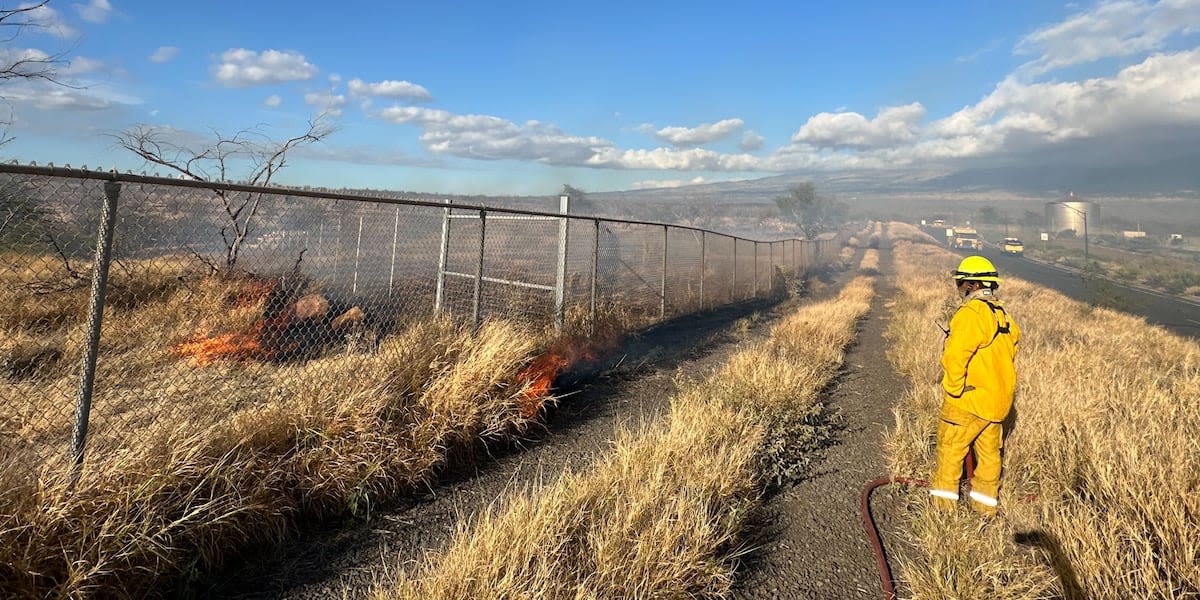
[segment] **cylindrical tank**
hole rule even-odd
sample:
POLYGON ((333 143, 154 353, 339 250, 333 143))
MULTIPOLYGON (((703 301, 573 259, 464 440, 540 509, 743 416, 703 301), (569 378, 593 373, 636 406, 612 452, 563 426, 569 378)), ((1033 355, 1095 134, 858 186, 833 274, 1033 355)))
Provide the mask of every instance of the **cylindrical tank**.
POLYGON ((1084 216, 1086 213, 1086 227, 1092 234, 1099 230, 1101 219, 1100 206, 1090 201, 1068 200, 1045 203, 1045 226, 1049 232, 1057 232, 1070 229, 1080 235, 1084 234, 1085 226, 1084 216))

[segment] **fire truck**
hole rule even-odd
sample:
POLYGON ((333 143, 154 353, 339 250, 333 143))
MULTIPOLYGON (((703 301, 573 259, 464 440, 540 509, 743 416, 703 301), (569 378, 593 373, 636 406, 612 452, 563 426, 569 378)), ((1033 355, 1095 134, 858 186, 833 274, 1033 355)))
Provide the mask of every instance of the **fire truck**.
POLYGON ((957 249, 967 249, 982 250, 983 243, 974 227, 954 227, 953 247, 957 249))

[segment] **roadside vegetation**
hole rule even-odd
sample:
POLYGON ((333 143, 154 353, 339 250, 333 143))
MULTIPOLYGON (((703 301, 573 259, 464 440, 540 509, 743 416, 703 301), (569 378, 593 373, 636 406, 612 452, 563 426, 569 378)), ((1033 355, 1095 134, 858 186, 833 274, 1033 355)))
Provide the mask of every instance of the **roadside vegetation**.
POLYGON ((1089 252, 1089 260, 1085 260, 1081 242, 1067 243, 1050 242, 1028 247, 1026 253, 1032 258, 1083 270, 1093 276, 1098 276, 1128 284, 1133 284, 1165 292, 1170 294, 1200 296, 1200 253, 1192 256, 1173 253, 1160 249, 1137 252, 1100 246, 1093 243, 1089 252))
MULTIPOLYGON (((913 598, 1013 598, 1080 597, 1124 599, 1195 597, 1200 594, 1200 496, 1195 474, 1200 468, 1200 404, 1200 346, 1126 314, 1077 302, 1050 290, 1002 275, 1001 297, 1024 331, 1018 361, 1019 387, 1013 416, 1007 424, 1000 516, 987 522, 962 505, 958 514, 942 515, 932 510, 922 490, 914 491, 907 515, 909 549, 896 558, 899 576, 913 598)), ((933 245, 899 242, 895 257, 898 293, 888 334, 890 360, 913 384, 896 409, 896 425, 886 439, 887 458, 893 474, 926 477, 934 464, 933 440, 941 398, 938 382, 942 333, 934 323, 946 324, 958 302, 948 281, 959 256, 933 245)))
POLYGON ((1076 236, 1070 229, 1053 236, 1051 240, 1041 242, 1037 228, 1027 226, 1006 228, 994 226, 979 229, 987 239, 997 243, 1007 237, 1015 237, 1023 240, 1025 257, 1082 271, 1089 278, 1110 280, 1125 284, 1141 286, 1174 295, 1200 296, 1200 252, 1145 238, 1124 238, 1117 235, 1092 232, 1086 258, 1082 236, 1076 236))
POLYGON ((32 295, 25 284, 30 270, 47 271, 38 258, 18 269, 19 255, 9 254, 0 287, 0 335, 7 370, 0 378, 0 597, 23 598, 153 595, 228 562, 249 549, 288 538, 303 521, 366 516, 375 506, 426 484, 446 462, 469 455, 483 440, 516 437, 531 425, 550 387, 522 374, 550 342, 545 332, 507 321, 487 321, 479 331, 441 320, 400 323, 373 348, 344 341, 302 361, 252 360, 239 355, 206 363, 178 354, 182 343, 198 334, 190 328, 200 312, 213 331, 246 331, 261 313, 268 298, 260 279, 233 277, 176 278, 184 262, 157 261, 158 268, 114 272, 86 463, 72 489, 66 460, 86 305, 86 289, 32 295))
MULTIPOLYGON (((467 462, 487 444, 516 442, 534 426, 544 405, 551 402, 554 375, 590 349, 570 333, 587 331, 587 314, 568 311, 564 339, 545 326, 501 319, 486 320, 478 330, 449 320, 385 314, 371 327, 359 321, 333 332, 329 318, 315 318, 296 328, 302 313, 322 308, 319 282, 236 273, 216 274, 198 259, 185 256, 120 261, 112 268, 84 465, 73 483, 67 458, 86 329, 88 263, 11 250, 0 257, 0 597, 13 598, 170 595, 247 554, 294 536, 304 524, 368 518, 379 507, 429 485, 446 465, 467 462)), ((618 300, 598 306, 595 338, 609 343, 647 321, 640 304, 618 300)), ((798 286, 796 278, 778 269, 768 292, 777 299, 798 286)))
POLYGON ((873 279, 860 276, 847 284, 835 299, 800 307, 777 324, 764 341, 750 343, 715 373, 694 381, 682 381, 666 418, 620 434, 610 455, 585 472, 567 472, 546 488, 523 490, 501 500, 475 523, 463 523, 449 546, 413 570, 398 573, 378 585, 374 598, 717 598, 729 593, 740 558, 748 551, 747 528, 766 487, 805 476, 809 451, 824 443, 828 434, 818 397, 840 369, 845 348, 854 338, 857 320, 867 312, 873 292, 873 279))

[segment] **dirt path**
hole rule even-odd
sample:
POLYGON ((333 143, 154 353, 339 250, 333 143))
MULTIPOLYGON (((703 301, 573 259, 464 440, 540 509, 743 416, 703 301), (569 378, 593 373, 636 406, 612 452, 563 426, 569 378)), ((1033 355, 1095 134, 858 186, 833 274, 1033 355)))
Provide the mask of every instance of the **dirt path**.
MULTIPOLYGON (((377 513, 370 522, 307 532, 300 540, 229 571, 211 576, 185 593, 195 598, 308 599, 364 596, 382 570, 392 571, 420 560, 424 552, 444 547, 458 523, 473 516, 509 491, 547 484, 566 469, 581 469, 609 451, 617 429, 664 415, 676 387, 676 376, 701 377, 719 367, 745 340, 763 336, 778 317, 778 308, 763 302, 750 302, 700 315, 685 316, 646 331, 586 373, 567 374, 558 381, 563 388, 577 390, 549 415, 547 428, 518 446, 497 448, 470 468, 447 474, 424 495, 377 513)), ((824 273, 824 281, 813 284, 810 297, 817 299, 833 295, 852 273, 824 273)))
POLYGON ((895 293, 890 276, 891 250, 881 249, 881 274, 876 281, 876 294, 867 317, 860 324, 857 342, 847 352, 843 373, 828 396, 827 406, 843 424, 810 478, 773 495, 768 501, 764 522, 768 524, 760 551, 750 556, 744 578, 738 584, 733 597, 741 599, 812 599, 881 598, 882 594, 875 558, 866 537, 859 513, 859 496, 864 483, 884 473, 881 435, 893 422, 892 406, 906 388, 906 382, 892 368, 885 354, 887 345, 883 335, 890 317, 887 304, 895 293))

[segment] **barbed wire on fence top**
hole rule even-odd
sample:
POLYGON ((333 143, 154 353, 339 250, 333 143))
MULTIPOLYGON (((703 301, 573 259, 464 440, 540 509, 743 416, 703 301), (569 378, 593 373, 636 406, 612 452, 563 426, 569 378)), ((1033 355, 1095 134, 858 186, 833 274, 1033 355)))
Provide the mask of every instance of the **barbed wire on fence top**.
POLYGON ((490 319, 516 319, 566 336, 640 327, 677 315, 769 294, 779 286, 778 274, 813 268, 821 241, 795 240, 756 241, 697 228, 662 223, 275 187, 257 187, 62 167, 2 164, 0 173, 0 460, 26 467, 31 475, 64 461, 83 395, 92 396, 85 420, 88 454, 138 453, 158 431, 249 408, 313 382, 331 360, 362 360, 391 351, 390 339, 435 316, 478 325, 490 319), (104 233, 105 207, 113 208, 111 235, 104 233), (99 300, 104 327, 89 322, 99 300), (104 274, 101 297, 92 294, 99 273, 104 274), (108 243, 111 259, 97 251, 108 243), (503 219, 504 214, 541 218, 503 219), (474 212, 476 219, 450 218, 474 212))

